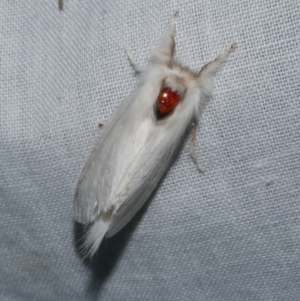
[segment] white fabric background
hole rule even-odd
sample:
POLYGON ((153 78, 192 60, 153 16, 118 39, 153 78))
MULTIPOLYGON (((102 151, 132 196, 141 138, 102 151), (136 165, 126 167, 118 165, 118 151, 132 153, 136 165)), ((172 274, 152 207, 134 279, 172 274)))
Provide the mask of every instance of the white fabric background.
POLYGON ((1 162, 0 195, 0 301, 33 300, 152 300, 276 301, 298 300, 300 293, 300 107, 299 103, 300 1, 241 0, 191 1, 91 1, 65 0, 64 11, 59 11, 57 1, 13 1, 5 0, 0 2, 0 158, 1 162), (125 46, 130 46, 137 61, 145 65, 152 48, 158 44, 175 9, 179 11, 176 39, 178 56, 183 63, 196 70, 228 48, 232 42, 238 43, 238 48, 216 74, 213 95, 205 106, 198 129, 196 152, 206 172, 199 174, 189 155, 190 138, 186 141, 179 155, 149 203, 124 230, 103 244, 96 259, 91 264, 82 262, 77 252, 76 244, 80 231, 72 222, 72 202, 77 181, 84 164, 101 133, 97 123, 104 122, 119 103, 135 89, 137 80, 124 52, 125 46))

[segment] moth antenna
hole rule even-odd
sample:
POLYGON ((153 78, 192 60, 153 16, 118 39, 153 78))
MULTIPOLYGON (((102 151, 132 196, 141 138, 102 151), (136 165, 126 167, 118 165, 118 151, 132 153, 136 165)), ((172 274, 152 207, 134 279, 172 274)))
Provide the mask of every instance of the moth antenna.
POLYGON ((145 71, 145 68, 136 63, 136 62, 133 58, 132 53, 130 48, 127 48, 125 49, 127 57, 135 72, 137 73, 141 73, 145 71))
POLYGON ((237 47, 237 46, 234 42, 227 51, 220 55, 212 61, 206 64, 200 71, 197 76, 202 92, 204 95, 209 96, 211 92, 212 88, 212 81, 211 76, 212 78, 213 73, 215 73, 220 66, 227 58, 237 47))
POLYGON ((237 44, 233 43, 227 51, 222 54, 221 54, 212 61, 203 66, 198 75, 198 77, 208 76, 212 75, 227 58, 237 47, 237 44))

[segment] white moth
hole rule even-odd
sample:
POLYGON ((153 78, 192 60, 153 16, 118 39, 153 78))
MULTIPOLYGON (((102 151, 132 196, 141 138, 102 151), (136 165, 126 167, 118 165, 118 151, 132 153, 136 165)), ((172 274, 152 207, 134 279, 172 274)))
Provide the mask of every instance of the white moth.
POLYGON ((83 246, 88 257, 94 255, 99 247, 104 236, 111 237, 123 228, 143 205, 147 200, 168 168, 181 144, 188 128, 198 119, 200 106, 205 96, 210 94, 211 88, 211 82, 210 77, 234 49, 236 44, 232 44, 228 51, 220 55, 213 61, 204 66, 200 72, 194 72, 183 66, 173 58, 176 13, 173 18, 161 44, 152 54, 150 64, 145 68, 138 66, 128 52, 128 57, 135 71, 140 73, 141 79, 138 88, 116 111, 105 126, 101 138, 87 162, 80 177, 76 191, 74 203, 74 217, 77 222, 90 226, 87 231, 83 246))

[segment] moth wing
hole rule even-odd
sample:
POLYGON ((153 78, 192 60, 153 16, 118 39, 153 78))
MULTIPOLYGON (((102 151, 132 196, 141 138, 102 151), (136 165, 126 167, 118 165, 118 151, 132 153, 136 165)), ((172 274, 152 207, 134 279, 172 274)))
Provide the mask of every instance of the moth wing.
POLYGON ((101 212, 106 212, 109 206, 107 197, 111 189, 114 176, 114 172, 116 169, 116 165, 114 162, 114 155, 121 144, 120 134, 120 128, 122 123, 126 123, 124 119, 124 114, 134 99, 134 96, 130 97, 119 106, 110 117, 104 128, 101 136, 97 144, 85 165, 80 176, 76 189, 73 208, 74 219, 81 224, 87 224, 92 223, 101 212))
POLYGON ((141 153, 141 157, 144 157, 140 164, 146 168, 139 172, 138 178, 132 180, 132 184, 128 183, 127 185, 132 185, 132 192, 129 196, 119 208, 114 217, 106 235, 106 237, 110 237, 114 235, 122 229, 133 217, 141 208, 149 198, 153 192, 170 165, 177 150, 179 145, 175 143, 167 149, 163 143, 149 154, 149 148, 145 147, 144 150, 145 153, 141 153), (152 166, 145 166, 147 162, 151 162, 152 166))
POLYGON ((157 123, 153 111, 153 98, 152 93, 145 93, 142 87, 116 112, 86 164, 79 180, 74 201, 74 216, 77 221, 84 224, 92 223, 102 214, 112 213, 112 221, 108 229, 107 236, 111 236, 118 232, 133 216, 147 200, 170 165, 190 120, 185 118, 170 120, 164 123, 157 123), (151 102, 151 107, 146 106, 151 102))

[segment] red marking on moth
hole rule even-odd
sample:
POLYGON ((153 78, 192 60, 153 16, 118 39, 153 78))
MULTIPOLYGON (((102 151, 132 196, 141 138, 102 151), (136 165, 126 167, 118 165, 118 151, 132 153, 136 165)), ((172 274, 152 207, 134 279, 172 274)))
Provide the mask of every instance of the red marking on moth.
POLYGON ((157 106, 158 112, 162 115, 168 114, 169 113, 178 105, 180 98, 180 96, 178 92, 174 91, 170 88, 168 87, 164 87, 160 92, 157 99, 157 106))

